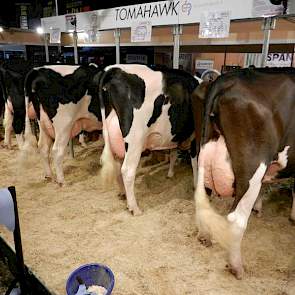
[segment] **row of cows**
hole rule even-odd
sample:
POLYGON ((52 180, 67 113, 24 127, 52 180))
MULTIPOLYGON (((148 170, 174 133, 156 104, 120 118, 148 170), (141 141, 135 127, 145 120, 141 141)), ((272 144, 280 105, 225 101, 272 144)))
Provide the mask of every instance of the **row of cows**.
MULTIPOLYGON (((206 245, 210 245, 212 239, 216 239, 227 250, 230 269, 237 278, 241 278, 243 273, 241 243, 252 208, 261 206, 258 195, 263 182, 271 182, 274 177, 295 177, 295 69, 246 69, 222 75, 213 82, 205 82, 201 83, 188 73, 178 70, 154 70, 142 65, 111 65, 102 70, 93 65, 85 66, 54 65, 35 68, 28 72, 24 81, 24 97, 22 101, 23 113, 20 119, 15 110, 13 120, 23 122, 25 113, 25 126, 24 139, 19 132, 19 145, 22 150, 29 150, 30 146, 36 144, 31 130, 29 118, 36 116, 38 120, 40 131, 38 147, 44 163, 46 177, 53 178, 49 160, 51 147, 56 171, 56 179, 61 185, 64 181, 62 163, 66 147, 70 139, 82 130, 90 131, 102 128, 105 144, 101 159, 102 164, 101 181, 112 184, 113 179, 117 179, 120 187, 120 194, 126 196, 128 209, 136 216, 142 213, 137 203, 134 188, 135 174, 143 150, 157 150, 177 148, 190 151, 195 187, 196 220, 199 231, 199 240, 206 245), (207 197, 207 192, 213 192, 218 195, 235 197, 230 213, 224 218, 212 209, 207 197)), ((5 109, 13 99, 13 91, 7 92, 5 109)), ((293 204, 290 219, 295 221, 295 195, 293 192, 293 204)))

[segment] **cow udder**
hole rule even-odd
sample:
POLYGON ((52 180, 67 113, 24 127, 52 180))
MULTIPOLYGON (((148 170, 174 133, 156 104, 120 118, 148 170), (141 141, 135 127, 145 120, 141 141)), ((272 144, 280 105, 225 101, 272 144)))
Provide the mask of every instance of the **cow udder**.
POLYGON ((203 158, 205 173, 204 178, 205 186, 213 191, 220 196, 225 197, 232 196, 234 192, 233 186, 234 180, 234 176, 228 151, 223 136, 220 136, 217 141, 211 141, 207 143, 204 147, 203 151, 200 153, 200 157, 199 162, 203 156, 203 158))

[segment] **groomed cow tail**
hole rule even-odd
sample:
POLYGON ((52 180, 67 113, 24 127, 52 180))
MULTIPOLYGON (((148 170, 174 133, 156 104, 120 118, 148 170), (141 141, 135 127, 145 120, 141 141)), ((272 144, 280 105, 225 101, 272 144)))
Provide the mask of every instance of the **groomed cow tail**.
POLYGON ((28 111, 29 113, 29 100, 28 96, 25 96, 25 107, 26 109, 25 122, 24 141, 20 151, 21 159, 20 159, 22 166, 27 166, 33 161, 30 159, 34 158, 37 151, 37 142, 36 138, 33 134, 32 131, 28 111))
POLYGON ((101 169, 100 172, 100 180, 105 188, 110 188, 115 182, 117 175, 118 164, 113 155, 110 144, 110 140, 108 128, 106 120, 106 112, 105 108, 104 97, 106 94, 106 89, 104 85, 104 81, 107 74, 107 72, 97 74, 100 75, 99 88, 99 99, 101 111, 102 120, 103 128, 104 148, 100 158, 101 169))
POLYGON ((208 83, 209 88, 205 91, 209 94, 206 98, 206 104, 204 117, 203 119, 202 136, 200 140, 200 150, 198 160, 198 174, 197 187, 194 194, 196 213, 196 224, 199 230, 199 239, 214 238, 223 248, 228 249, 233 242, 234 237, 229 229, 231 225, 227 218, 217 213, 211 205, 205 189, 205 160, 206 154, 204 151, 204 147, 209 138, 212 128, 210 120, 210 115, 214 107, 214 101, 219 95, 219 90, 215 83, 208 83))
POLYGON ((210 242, 213 237, 223 248, 228 249, 232 242, 232 237, 229 233, 228 229, 229 223, 225 217, 218 214, 211 205, 205 189, 205 185, 204 181, 205 174, 203 154, 203 150, 202 147, 199 155, 197 187, 194 194, 196 213, 196 224, 198 228, 199 232, 198 238, 201 240, 208 239, 210 242))
POLYGON ((32 92, 31 88, 32 82, 32 81, 35 77, 37 72, 33 69, 27 76, 25 80, 25 120, 24 141, 22 147, 20 151, 20 162, 21 166, 25 168, 35 164, 36 159, 37 145, 37 141, 35 136, 33 135, 30 122, 29 115, 29 96, 32 92))

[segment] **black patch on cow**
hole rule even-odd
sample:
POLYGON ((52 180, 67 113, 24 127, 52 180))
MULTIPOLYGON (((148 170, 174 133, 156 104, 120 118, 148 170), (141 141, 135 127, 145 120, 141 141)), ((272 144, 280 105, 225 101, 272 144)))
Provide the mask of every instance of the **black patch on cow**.
POLYGON ((195 158, 197 154, 196 145, 196 141, 194 138, 191 143, 190 152, 190 154, 191 158, 195 158))
POLYGON ((162 107, 163 105, 168 103, 168 99, 164 96, 166 95, 161 94, 155 99, 154 103, 154 107, 152 115, 147 124, 148 128, 149 127, 154 123, 156 122, 157 118, 159 118, 162 112, 162 107))
POLYGON ((20 134, 24 130, 25 122, 25 105, 24 86, 24 82, 26 74, 30 71, 32 67, 32 63, 20 60, 16 60, 14 61, 8 61, 3 63, 0 68, 0 83, 4 101, 10 100, 13 108, 13 118, 12 125, 13 129, 16 134, 20 134))
POLYGON ((26 83, 26 89, 33 102, 36 111, 39 117, 40 115, 39 105, 40 107, 40 103, 50 119, 51 119, 56 115, 59 104, 78 103, 86 93, 90 95, 94 95, 94 101, 90 102, 89 109, 100 121, 101 119, 98 96, 94 94, 99 90, 95 90, 93 79, 94 75, 100 70, 94 66, 80 66, 71 74, 64 76, 48 68, 42 68, 34 70, 28 75, 26 83))
POLYGON ((108 115, 112 108, 114 108, 117 114, 119 121, 121 130, 123 137, 127 136, 130 130, 133 120, 133 109, 139 109, 144 102, 145 94, 145 84, 143 80, 138 76, 134 74, 130 74, 125 72, 119 68, 112 68, 103 74, 102 80, 100 84, 100 88, 104 89, 102 94, 106 112, 106 116, 108 115))
POLYGON ((129 143, 125 142, 125 150, 127 154, 128 148, 128 144, 129 143))
POLYGON ((190 74, 183 71, 174 69, 173 69, 163 71, 164 77, 164 94, 169 97, 171 105, 168 111, 168 113, 172 127, 171 130, 172 135, 174 135, 172 141, 181 143, 190 137, 194 130, 194 122, 193 118, 191 97, 192 93, 199 84, 197 80, 192 76, 190 74))

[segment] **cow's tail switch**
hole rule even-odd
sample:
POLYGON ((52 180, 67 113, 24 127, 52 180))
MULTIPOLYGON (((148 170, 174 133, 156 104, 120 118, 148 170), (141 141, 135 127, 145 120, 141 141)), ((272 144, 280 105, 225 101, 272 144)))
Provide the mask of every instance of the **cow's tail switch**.
POLYGON ((37 141, 35 136, 33 135, 30 122, 29 115, 29 100, 28 96, 25 96, 25 102, 26 112, 25 123, 24 142, 21 149, 20 158, 21 156, 20 163, 24 166, 28 166, 31 161, 31 159, 29 162, 29 158, 35 158, 35 154, 37 150, 37 141))
POLYGON ((199 239, 209 239, 213 238, 219 243, 227 250, 231 244, 232 240, 232 236, 229 230, 230 225, 227 219, 216 212, 212 207, 206 193, 205 186, 204 148, 202 147, 200 151, 198 163, 198 174, 197 187, 194 195, 195 199, 196 215, 196 222, 199 232, 199 239))

